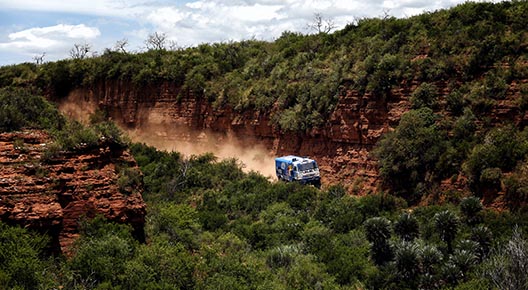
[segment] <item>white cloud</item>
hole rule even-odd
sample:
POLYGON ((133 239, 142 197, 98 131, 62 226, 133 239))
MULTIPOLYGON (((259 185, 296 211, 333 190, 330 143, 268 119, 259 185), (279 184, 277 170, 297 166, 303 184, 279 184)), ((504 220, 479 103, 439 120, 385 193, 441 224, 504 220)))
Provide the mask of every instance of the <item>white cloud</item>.
POLYGON ((84 15, 84 19, 92 19, 91 24, 99 26, 102 30, 102 39, 98 37, 101 33, 97 27, 89 27, 81 24, 76 26, 62 24, 40 28, 33 28, 8 34, 8 37, 0 35, 0 39, 7 39, 0 46, 0 50, 18 49, 28 52, 55 50, 63 49, 63 57, 67 57, 67 52, 76 39, 95 40, 95 48, 101 49, 110 46, 112 42, 125 37, 139 48, 150 32, 162 32, 182 46, 191 46, 206 42, 216 42, 254 38, 266 40, 271 40, 280 36, 283 31, 309 32, 307 26, 312 22, 315 13, 319 13, 325 18, 333 20, 337 29, 343 28, 346 24, 365 17, 379 17, 387 14, 398 17, 412 16, 423 12, 452 7, 467 0, 373 0, 369 1, 357 0, 138 0, 68 0, 0 0, 0 11, 29 11, 61 13, 66 16, 71 13, 84 15), (102 21, 118 20, 128 24, 120 27, 104 27, 102 21))
POLYGON ((59 50, 64 50, 67 46, 72 46, 75 42, 92 40, 101 34, 98 28, 90 27, 83 24, 75 25, 68 25, 60 24, 53 26, 32 28, 12 33, 8 35, 9 41, 7 42, 0 43, 0 50, 11 51, 16 50, 31 54, 46 52, 51 55, 55 54, 59 50))
POLYGON ((141 4, 142 0, 130 0, 126 1, 118 0, 92 0, 88 1, 82 0, 70 0, 66 1, 62 0, 2 0, 0 3, 0 10, 13 10, 32 11, 55 12, 82 14, 89 15, 127 17, 142 9, 141 4))
POLYGON ((225 31, 221 35, 223 39, 238 39, 242 37, 252 37, 248 33, 260 33, 266 39, 271 39, 279 35, 264 35, 269 32, 281 27, 290 27, 297 31, 302 31, 311 20, 314 13, 320 13, 325 16, 334 19, 338 19, 343 23, 335 23, 341 27, 356 18, 381 16, 387 9, 390 14, 398 17, 452 6, 466 0, 438 0, 434 1, 418 0, 373 0, 369 1, 355 0, 205 0, 189 1, 159 0, 155 1, 141 0, 93 0, 89 1, 79 0, 45 0, 2 0, 0 4, 0 10, 13 9, 72 13, 101 16, 126 18, 137 22, 142 26, 150 26, 153 30, 160 30, 182 40, 189 39, 186 43, 191 43, 190 39, 197 40, 209 41, 213 38, 207 32, 215 34, 217 30, 225 31), (188 28, 196 28, 196 34, 188 28), (264 24, 267 28, 263 29, 264 24))

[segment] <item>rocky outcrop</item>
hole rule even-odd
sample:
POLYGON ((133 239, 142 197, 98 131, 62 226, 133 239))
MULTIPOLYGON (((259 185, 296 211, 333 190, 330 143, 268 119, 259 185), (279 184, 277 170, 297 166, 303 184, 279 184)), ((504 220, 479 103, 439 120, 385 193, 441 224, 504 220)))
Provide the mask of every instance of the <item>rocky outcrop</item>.
POLYGON ((345 81, 342 85, 342 89, 338 104, 323 127, 302 133, 284 133, 271 124, 271 112, 252 111, 238 112, 227 106, 216 107, 203 98, 167 82, 135 89, 126 82, 106 80, 94 87, 77 89, 71 92, 67 98, 62 100, 55 100, 62 104, 63 112, 78 119, 83 116, 78 114, 79 109, 71 108, 71 104, 76 104, 85 108, 102 108, 109 112, 110 116, 125 127, 148 131, 152 135, 160 136, 170 141, 184 141, 199 143, 205 132, 219 144, 223 142, 225 136, 232 136, 247 148, 255 145, 264 146, 270 155, 294 154, 315 157, 319 162, 325 184, 342 183, 359 195, 375 190, 378 185, 378 177, 375 160, 368 154, 382 134, 398 123, 400 116, 409 109, 408 92, 401 90, 395 92, 389 101, 377 99, 368 94, 361 95, 356 91, 348 89, 351 85, 345 81))
POLYGON ((145 220, 146 208, 140 190, 128 193, 119 189, 118 183, 119 173, 119 166, 136 167, 135 161, 127 151, 119 150, 111 150, 103 147, 81 153, 65 152, 58 157, 48 158, 47 153, 51 140, 45 132, 34 130, 0 134, 0 220, 10 224, 17 224, 49 234, 53 240, 53 248, 66 253, 78 234, 79 222, 86 218, 90 218, 100 214, 113 221, 131 224, 137 239, 144 239, 143 228, 145 220))
MULTIPOLYGON (((369 94, 360 94, 351 88, 351 81, 342 81, 339 100, 333 112, 329 112, 329 117, 322 127, 300 133, 284 133, 270 123, 272 112, 250 111, 238 112, 227 106, 216 107, 205 99, 168 82, 153 84, 139 88, 135 88, 125 81, 105 80, 90 88, 82 87, 72 91, 66 99, 59 101, 63 104, 81 104, 106 109, 114 119, 126 127, 141 130, 147 130, 150 137, 156 135, 171 141, 187 141, 195 144, 201 142, 204 132, 213 133, 216 143, 222 143, 225 136, 232 136, 247 148, 256 145, 265 147, 269 155, 295 154, 315 157, 320 164, 324 184, 342 183, 348 187, 351 193, 364 194, 376 190, 379 186, 379 181, 376 162, 369 153, 381 136, 396 126, 404 113, 410 109, 409 97, 419 84, 411 82, 393 89, 386 99, 381 99, 369 94)), ((519 111, 517 97, 518 90, 516 84, 512 84, 506 98, 497 103, 489 119, 493 122, 513 121, 518 124, 524 123, 528 119, 524 113, 519 111)), ((439 103, 443 107, 445 96, 450 92, 446 83, 437 83, 441 97, 439 103)))

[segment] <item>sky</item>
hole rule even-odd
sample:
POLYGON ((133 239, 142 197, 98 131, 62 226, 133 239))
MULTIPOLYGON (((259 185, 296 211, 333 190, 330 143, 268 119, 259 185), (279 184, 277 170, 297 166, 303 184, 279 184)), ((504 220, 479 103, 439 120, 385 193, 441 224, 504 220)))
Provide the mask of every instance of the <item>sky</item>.
POLYGON ((398 17, 409 17, 422 13, 455 6, 466 0, 271 0, 82 0, 0 0, 0 65, 5 65, 35 61, 36 57, 43 57, 43 61, 53 61, 70 57, 70 51, 75 44, 90 45, 92 54, 102 53, 106 48, 114 48, 117 42, 126 40, 126 51, 137 52, 145 50, 145 41, 151 33, 165 34, 167 39, 178 47, 188 47, 204 43, 238 41, 247 39, 272 40, 277 38, 285 31, 308 33, 315 32, 308 27, 314 20, 314 15, 319 14, 323 19, 331 21, 337 30, 362 18, 379 17, 386 15, 398 17))

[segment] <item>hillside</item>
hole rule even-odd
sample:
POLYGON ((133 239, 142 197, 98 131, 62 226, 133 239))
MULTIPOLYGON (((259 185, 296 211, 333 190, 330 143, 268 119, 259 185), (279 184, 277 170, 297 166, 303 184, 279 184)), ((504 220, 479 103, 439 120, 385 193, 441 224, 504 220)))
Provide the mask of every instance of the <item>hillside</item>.
POLYGON ((6 207, 0 198, 0 284, 9 288, 130 289, 526 289, 527 217, 528 93, 528 1, 500 3, 472 3, 404 19, 362 19, 334 33, 308 35, 286 32, 274 42, 250 41, 203 45, 174 51, 161 49, 134 54, 107 50, 98 57, 66 60, 35 65, 28 63, 0 68, 0 135, 3 195, 21 201, 15 191, 21 188, 32 194, 44 191, 46 199, 58 199, 60 205, 6 207), (324 181, 323 189, 273 181, 256 172, 247 172, 237 158, 218 159, 214 154, 191 154, 203 148, 219 148, 228 145, 240 158, 254 146, 257 170, 278 154, 309 155, 320 162, 324 181), (86 220, 75 215, 77 239, 67 257, 55 259, 46 249, 57 240, 58 224, 52 217, 34 222, 44 224, 43 230, 31 225, 34 211, 65 214, 65 209, 92 194, 99 197, 102 216, 86 220), (140 193, 148 206, 143 226, 145 241, 137 237, 145 208, 139 202, 121 212, 107 207, 106 200, 141 200, 140 193), (141 140, 160 147, 129 142, 111 120, 141 140), (42 190, 43 174, 52 177, 48 188, 42 190), (45 98, 56 104, 67 116, 60 115, 45 98), (59 201, 71 193, 70 204, 59 201), (136 218, 127 225, 124 216, 136 218))
MULTIPOLYGON (((207 44, 175 51, 153 50, 135 55, 107 50, 100 57, 59 61, 38 66, 27 64, 1 68, 0 85, 29 85, 38 88, 50 99, 59 103, 74 104, 105 110, 114 120, 137 132, 152 132, 168 143, 184 140, 195 144, 203 135, 213 144, 222 144, 228 136, 246 148, 260 143, 268 156, 287 154, 309 155, 320 161, 326 184, 344 183, 353 192, 362 194, 392 187, 390 177, 380 176, 376 160, 370 152, 381 136, 397 127, 402 114, 412 109, 431 108, 436 117, 434 126, 447 142, 426 166, 440 165, 444 168, 422 168, 425 164, 405 165, 409 171, 423 171, 411 185, 424 184, 428 188, 436 188, 450 180, 479 179, 479 172, 469 174, 461 168, 474 148, 481 143, 490 129, 510 124, 519 130, 524 129, 528 73, 526 24, 524 16, 528 6, 525 1, 497 3, 469 3, 450 9, 404 19, 362 19, 332 34, 303 35, 286 32, 273 43, 250 40, 236 43, 207 44), (470 132, 465 132, 463 141, 453 133, 461 122, 469 122, 470 132), (460 148, 461 141, 468 143, 460 148)), ((458 184, 455 188, 471 192, 473 184, 458 184)), ((509 172, 513 167, 494 164, 489 166, 509 172)), ((402 160, 422 157, 418 156, 401 156, 402 160)), ((153 140, 152 134, 144 139, 153 140)))

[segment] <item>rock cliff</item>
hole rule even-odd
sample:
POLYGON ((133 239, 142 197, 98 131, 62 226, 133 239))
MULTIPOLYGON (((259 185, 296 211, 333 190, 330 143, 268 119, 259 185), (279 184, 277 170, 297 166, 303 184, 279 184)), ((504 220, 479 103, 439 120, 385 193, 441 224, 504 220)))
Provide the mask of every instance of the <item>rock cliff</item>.
MULTIPOLYGON (((341 183, 348 186, 350 192, 356 194, 365 194, 373 191, 380 186, 376 162, 369 153, 380 137, 397 125, 403 113, 410 109, 410 96, 420 83, 404 83, 393 89, 386 99, 377 98, 369 94, 361 94, 351 88, 351 83, 345 80, 340 86, 339 101, 322 127, 295 134, 282 132, 270 123, 272 112, 251 111, 237 112, 228 106, 216 107, 205 99, 168 82, 157 83, 138 88, 125 81, 105 80, 92 87, 82 87, 71 91, 66 99, 56 100, 63 104, 75 104, 79 106, 106 109, 114 119, 126 127, 136 130, 146 130, 149 137, 158 136, 170 141, 185 141, 195 143, 202 142, 205 134, 219 145, 224 141, 225 136, 232 136, 245 147, 264 146, 269 155, 295 154, 315 157, 318 161, 322 170, 323 184, 341 183)), ((513 121, 518 124, 525 124, 528 119, 525 113, 519 110, 518 101, 518 84, 511 84, 505 99, 497 102, 490 115, 490 121, 496 123, 513 121)), ((445 105, 445 97, 450 93, 446 83, 437 83, 440 94, 439 113, 446 114, 445 105)), ((76 110, 63 110, 70 114, 74 114, 76 110)))
POLYGON ((80 153, 66 152, 57 157, 49 158, 45 155, 51 140, 45 132, 34 130, 28 130, 23 132, 5 133, 0 134, 0 220, 10 224, 17 224, 50 234, 54 250, 67 252, 72 243, 78 235, 79 222, 86 217, 90 218, 100 214, 113 221, 130 224, 134 230, 134 234, 139 240, 144 239, 143 228, 145 220, 146 207, 140 192, 121 193, 117 182, 120 172, 116 169, 117 165, 133 167, 138 166, 126 150, 112 150, 103 147, 80 153))

